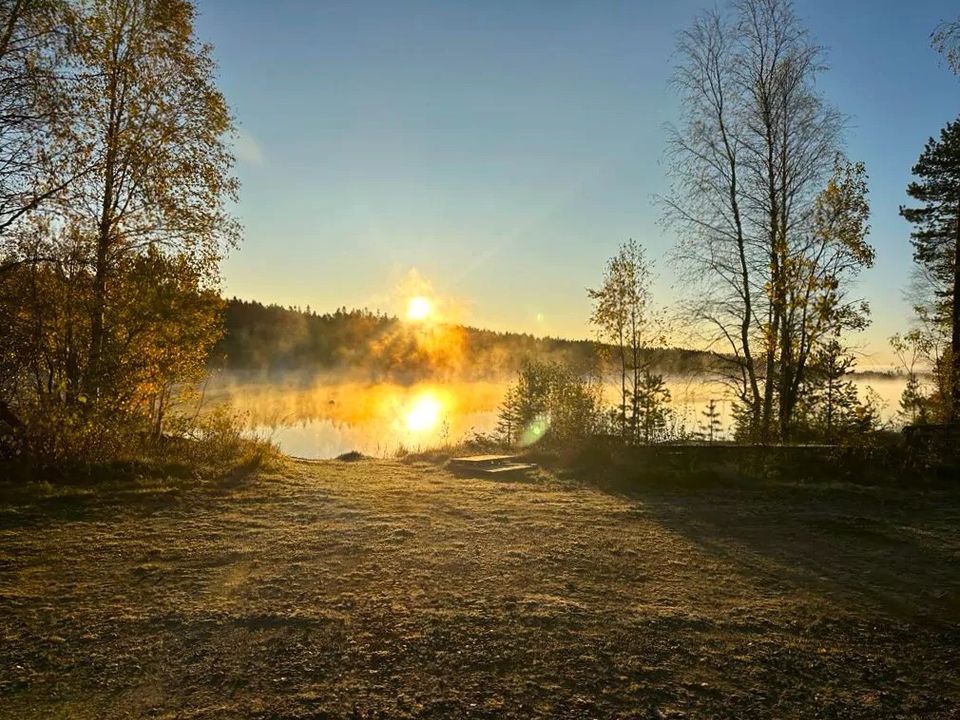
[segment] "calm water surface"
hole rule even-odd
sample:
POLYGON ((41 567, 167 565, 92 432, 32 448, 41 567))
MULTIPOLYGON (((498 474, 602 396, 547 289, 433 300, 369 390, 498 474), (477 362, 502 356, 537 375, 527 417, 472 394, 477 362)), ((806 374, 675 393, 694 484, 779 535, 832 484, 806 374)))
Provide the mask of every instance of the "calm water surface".
MULTIPOLYGON (((286 454, 307 458, 329 458, 353 450, 377 457, 394 456, 398 450, 422 450, 460 440, 475 432, 488 433, 496 427, 497 409, 508 386, 508 381, 397 384, 326 381, 310 382, 254 382, 218 377, 209 391, 213 403, 225 403, 243 414, 251 432, 274 440, 286 454)), ((721 385, 696 377, 671 377, 666 381, 671 392, 671 405, 681 423, 694 430, 703 420, 702 413, 711 398, 716 401, 724 434, 728 432, 732 424, 730 396, 721 385)), ((869 386, 879 396, 885 421, 895 417, 904 378, 868 376, 858 379, 862 395, 869 386)), ((612 390, 607 399, 616 396, 612 390)))

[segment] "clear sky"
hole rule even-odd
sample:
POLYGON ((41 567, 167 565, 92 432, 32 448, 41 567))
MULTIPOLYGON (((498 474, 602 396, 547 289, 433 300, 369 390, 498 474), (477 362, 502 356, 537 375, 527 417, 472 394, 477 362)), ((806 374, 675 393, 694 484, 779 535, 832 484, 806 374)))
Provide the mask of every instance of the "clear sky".
MULTIPOLYGON (((245 242, 223 265, 226 294, 329 311, 341 305, 399 312, 397 289, 412 270, 460 307, 460 319, 479 326, 577 337, 588 335, 586 288, 598 284, 605 260, 629 237, 639 239, 658 263, 657 298, 666 305, 678 295, 666 256, 676 239, 659 224, 654 196, 665 189, 663 162, 665 124, 676 118, 677 104, 668 87, 675 33, 711 2, 696 0, 555 0, 387 1, 200 0, 199 35, 214 44, 222 86, 240 124, 238 173, 243 184, 238 213, 245 226, 245 242)), ((930 47, 929 34, 940 21, 960 14, 954 0, 797 0, 796 8, 818 42, 827 47, 830 70, 822 76, 823 91, 851 119, 846 150, 852 159, 864 161, 871 177, 872 237, 879 259, 859 287, 873 307, 874 325, 863 340, 878 361, 886 356, 885 337, 907 326, 911 312, 902 296, 911 268, 908 226, 897 216, 911 168, 927 138, 960 113, 960 84, 930 47)))

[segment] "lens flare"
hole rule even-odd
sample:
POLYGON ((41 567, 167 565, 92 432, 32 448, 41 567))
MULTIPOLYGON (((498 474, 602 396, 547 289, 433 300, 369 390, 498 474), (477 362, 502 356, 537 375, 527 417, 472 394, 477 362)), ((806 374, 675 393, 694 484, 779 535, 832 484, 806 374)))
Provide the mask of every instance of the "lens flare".
POLYGON ((550 417, 547 415, 538 415, 522 431, 519 444, 523 447, 530 446, 540 441, 550 427, 550 417))
POLYGON ((442 404, 433 394, 425 394, 418 397, 405 415, 405 422, 408 430, 416 433, 429 431, 437 427, 441 418, 442 404))
POLYGON ((407 319, 413 321, 423 321, 430 317, 433 313, 433 307, 432 303, 427 297, 421 296, 415 296, 409 300, 406 315, 407 319))

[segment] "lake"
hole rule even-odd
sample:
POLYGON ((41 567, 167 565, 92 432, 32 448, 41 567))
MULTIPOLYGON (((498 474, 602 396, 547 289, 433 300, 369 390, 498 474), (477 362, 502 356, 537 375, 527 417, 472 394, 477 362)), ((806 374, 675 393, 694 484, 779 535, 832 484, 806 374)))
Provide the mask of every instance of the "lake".
MULTIPOLYGON (((250 432, 273 440, 286 454, 306 458, 330 458, 352 450, 376 457, 393 457, 400 451, 419 451, 461 440, 474 432, 489 433, 496 427, 497 411, 509 383, 505 381, 421 382, 412 384, 347 382, 334 379, 274 381, 263 382, 220 374, 212 380, 207 392, 211 404, 223 403, 242 414, 250 432)), ((671 407, 685 427, 693 429, 703 420, 702 413, 711 398, 716 401, 724 434, 732 427, 732 401, 724 386, 697 376, 666 377, 671 394, 671 407)), ((905 379, 897 376, 866 375, 856 377, 862 393, 871 388, 881 400, 881 415, 886 422, 894 420, 905 379)), ((611 388, 607 393, 608 401, 617 392, 611 388)))

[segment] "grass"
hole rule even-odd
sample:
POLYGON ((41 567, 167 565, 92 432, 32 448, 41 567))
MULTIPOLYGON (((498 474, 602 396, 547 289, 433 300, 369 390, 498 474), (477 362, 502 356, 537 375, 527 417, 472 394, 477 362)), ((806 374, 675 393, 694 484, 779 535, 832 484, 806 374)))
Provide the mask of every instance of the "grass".
POLYGON ((601 717, 950 718, 960 714, 960 489, 909 490, 841 484, 740 486, 677 492, 658 486, 623 496, 542 474, 534 479, 501 482, 456 478, 428 463, 366 460, 294 463, 272 473, 198 482, 146 480, 97 487, 0 485, 0 718, 78 718, 601 717))

